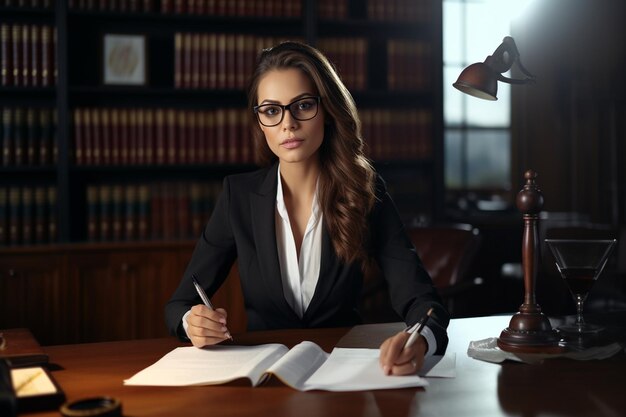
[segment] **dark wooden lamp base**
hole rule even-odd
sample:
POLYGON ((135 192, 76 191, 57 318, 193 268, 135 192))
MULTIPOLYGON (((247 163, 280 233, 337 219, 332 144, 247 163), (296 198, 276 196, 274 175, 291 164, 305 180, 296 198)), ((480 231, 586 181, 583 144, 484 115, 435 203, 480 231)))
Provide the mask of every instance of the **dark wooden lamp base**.
POLYGON ((498 341, 499 348, 506 351, 522 353, 552 353, 564 350, 559 344, 560 338, 558 332, 553 329, 548 319, 541 311, 540 307, 535 300, 535 288, 536 276, 539 254, 539 239, 537 229, 538 215, 543 205, 543 196, 535 182, 537 175, 534 171, 530 170, 525 173, 526 182, 522 190, 518 193, 516 201, 518 209, 523 213, 524 223, 524 231, 522 245, 522 263, 524 275, 524 284, 525 290, 524 301, 519 311, 511 319, 508 327, 502 331, 498 341))

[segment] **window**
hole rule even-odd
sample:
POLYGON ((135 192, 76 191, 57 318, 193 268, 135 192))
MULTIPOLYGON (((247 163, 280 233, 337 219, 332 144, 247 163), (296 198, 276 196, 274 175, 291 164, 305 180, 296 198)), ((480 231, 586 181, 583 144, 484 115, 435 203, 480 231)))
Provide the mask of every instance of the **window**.
POLYGON ((444 171, 447 207, 466 209, 472 208, 491 209, 506 207, 511 198, 510 189, 511 134, 510 129, 510 84, 498 83, 498 101, 486 101, 461 93, 452 86, 460 73, 467 65, 482 61, 496 49, 505 36, 510 36, 511 19, 519 15, 529 0, 443 0, 444 116, 444 171))

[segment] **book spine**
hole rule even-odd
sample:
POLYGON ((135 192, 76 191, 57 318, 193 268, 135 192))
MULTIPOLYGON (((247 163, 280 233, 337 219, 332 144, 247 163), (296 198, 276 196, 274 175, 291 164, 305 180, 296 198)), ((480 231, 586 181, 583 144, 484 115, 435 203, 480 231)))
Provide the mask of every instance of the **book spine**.
POLYGON ((11 44, 12 46, 11 33, 11 26, 3 22, 0 26, 0 85, 5 86, 9 86, 13 85, 12 57, 11 44))
POLYGON ((12 49, 13 55, 12 64, 12 77, 14 86, 23 86, 22 79, 21 67, 22 61, 22 55, 23 49, 21 44, 22 42, 22 26, 17 24, 12 26, 12 49))
POLYGON ((55 186, 50 186, 47 190, 46 203, 47 201, 48 225, 48 242, 52 243, 57 240, 57 218, 58 214, 57 209, 57 192, 55 186))
POLYGON ((46 230, 46 210, 47 208, 45 202, 45 187, 36 187, 34 191, 34 243, 39 244, 45 243, 47 241, 46 230))
POLYGON ((123 190, 121 185, 113 185, 112 188, 112 213, 111 217, 112 221, 112 240, 117 241, 121 241, 123 234, 123 190))
POLYGON ((93 165, 102 165, 102 155, 103 151, 102 147, 101 126, 101 122, 100 118, 101 114, 99 109, 93 108, 91 110, 91 126, 92 152, 91 156, 93 165))
POLYGON ((22 25, 22 50, 21 77, 23 86, 29 86, 31 79, 31 49, 32 47, 30 37, 30 25, 22 25))
POLYGON ((17 187, 10 187, 9 192, 9 245, 18 245, 21 241, 21 236, 20 234, 22 226, 21 217, 21 189, 17 187))
POLYGON ((111 165, 111 144, 112 146, 111 137, 111 128, 110 113, 108 108, 104 108, 100 110, 99 136, 100 140, 102 164, 105 165, 111 165))
POLYGON ((13 155, 13 132, 14 128, 13 121, 13 112, 11 108, 5 107, 2 112, 3 130, 2 155, 2 162, 3 166, 8 166, 12 165, 13 155))
POLYGON ((111 226, 112 222, 111 211, 111 187, 107 185, 102 185, 98 187, 99 201, 99 240, 103 241, 107 241, 111 240, 111 226))
POLYGON ((26 158, 27 164, 30 166, 38 165, 38 153, 37 151, 40 147, 39 143, 38 143, 41 136, 40 132, 39 119, 37 116, 36 111, 32 108, 28 108, 26 115, 27 135, 26 158))
POLYGON ((94 185, 87 186, 87 237, 89 241, 94 241, 98 240, 98 226, 99 222, 98 215, 98 207, 99 203, 98 194, 98 187, 94 185))
POLYGON ((124 192, 125 193, 124 197, 125 213, 124 220, 125 224, 124 229, 124 240, 136 240, 137 226, 137 191, 136 186, 132 185, 126 185, 124 192))
POLYGON ((52 85, 52 79, 53 73, 52 64, 53 60, 52 43, 52 29, 49 25, 44 25, 41 29, 41 86, 48 86, 52 85))
POLYGON ((24 165, 25 159, 25 155, 24 146, 25 142, 24 133, 24 112, 22 108, 16 108, 14 115, 14 160, 16 166, 20 166, 24 165))
POLYGON ((138 193, 137 223, 137 238, 140 240, 147 240, 149 237, 149 232, 150 202, 149 187, 145 184, 139 186, 138 193))
POLYGON ((8 191, 7 187, 0 186, 0 246, 4 246, 8 244, 8 222, 9 218, 8 199, 8 191))

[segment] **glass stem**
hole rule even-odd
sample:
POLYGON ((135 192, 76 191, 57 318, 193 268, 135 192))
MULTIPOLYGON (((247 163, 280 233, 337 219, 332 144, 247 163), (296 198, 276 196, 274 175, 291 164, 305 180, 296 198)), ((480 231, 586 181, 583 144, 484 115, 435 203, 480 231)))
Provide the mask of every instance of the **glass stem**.
POLYGON ((576 324, 580 331, 584 325, 583 310, 583 303, 585 299, 585 297, 579 294, 575 294, 577 314, 576 323, 576 324))

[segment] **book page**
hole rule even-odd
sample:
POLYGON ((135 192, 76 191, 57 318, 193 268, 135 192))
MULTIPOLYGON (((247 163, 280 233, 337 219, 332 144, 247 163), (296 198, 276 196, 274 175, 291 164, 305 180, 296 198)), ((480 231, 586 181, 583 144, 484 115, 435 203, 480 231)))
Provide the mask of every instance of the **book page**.
POLYGON ((295 346, 286 354, 267 370, 268 374, 272 374, 278 377, 284 383, 298 390, 302 390, 305 382, 327 359, 329 354, 324 351, 316 344, 312 342, 305 341, 295 346))
POLYGON ((353 391, 427 386, 428 384, 426 380, 416 375, 398 376, 388 376, 383 373, 378 361, 380 349, 361 349, 335 348, 326 361, 305 383, 302 390, 353 391))
POLYGON ((288 350, 286 346, 278 344, 267 344, 256 346, 213 346, 201 349, 194 347, 180 347, 173 350, 164 356, 157 362, 124 381, 124 385, 176 386, 221 384, 241 378, 248 378, 254 386, 258 384, 265 370, 285 354, 288 350))

